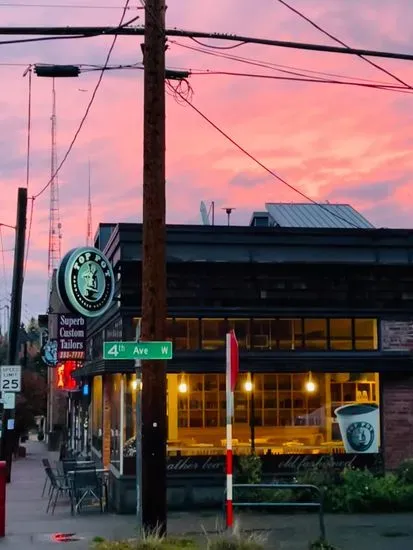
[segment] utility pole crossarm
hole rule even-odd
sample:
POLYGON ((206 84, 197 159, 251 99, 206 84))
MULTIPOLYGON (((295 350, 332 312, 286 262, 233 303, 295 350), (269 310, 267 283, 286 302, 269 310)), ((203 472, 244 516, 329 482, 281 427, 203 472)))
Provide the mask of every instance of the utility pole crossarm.
MULTIPOLYGON (((184 30, 174 28, 165 30, 165 35, 171 37, 192 38, 212 40, 220 40, 237 42, 249 44, 255 44, 292 49, 361 56, 394 59, 413 61, 413 54, 408 54, 346 47, 322 45, 318 44, 276 40, 238 35, 231 34, 184 30)), ((40 36, 85 37, 83 38, 105 35, 134 36, 144 35, 144 26, 112 27, 93 26, 87 27, 68 27, 54 26, 52 27, 0 27, 0 35, 40 36)))

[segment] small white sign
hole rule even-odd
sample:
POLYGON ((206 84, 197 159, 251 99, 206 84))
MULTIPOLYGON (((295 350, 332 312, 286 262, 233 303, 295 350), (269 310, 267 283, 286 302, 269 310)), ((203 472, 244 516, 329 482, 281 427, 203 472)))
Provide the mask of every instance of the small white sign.
POLYGON ((6 409, 10 410, 15 409, 16 395, 16 393, 8 392, 2 394, 2 398, 1 400, 3 404, 3 407, 6 411, 6 409))
POLYGON ((21 392, 21 365, 4 365, 0 367, 0 392, 21 392))

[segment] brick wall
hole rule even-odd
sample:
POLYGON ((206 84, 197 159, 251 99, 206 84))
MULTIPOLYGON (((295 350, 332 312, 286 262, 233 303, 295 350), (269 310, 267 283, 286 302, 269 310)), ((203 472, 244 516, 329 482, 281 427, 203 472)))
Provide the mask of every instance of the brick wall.
POLYGON ((406 374, 400 375, 387 374, 380 376, 382 394, 381 401, 382 443, 385 468, 389 470, 395 469, 404 459, 413 458, 413 377, 406 374))

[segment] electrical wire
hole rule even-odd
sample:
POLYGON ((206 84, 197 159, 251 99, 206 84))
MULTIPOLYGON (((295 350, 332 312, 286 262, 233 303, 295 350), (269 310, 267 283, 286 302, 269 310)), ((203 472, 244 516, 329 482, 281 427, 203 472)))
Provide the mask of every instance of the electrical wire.
POLYGON ((274 171, 269 168, 252 154, 242 146, 227 133, 210 119, 210 118, 201 111, 183 94, 168 81, 167 82, 168 88, 182 100, 185 104, 189 106, 205 121, 217 131, 239 150, 274 178, 279 181, 291 190, 298 194, 306 200, 319 207, 325 211, 349 225, 359 229, 360 227, 344 217, 330 210, 329 208, 313 199, 305 193, 293 185, 288 182, 274 171))
MULTIPOLYGON (((14 39, 12 40, 0 41, 0 45, 6 45, 38 42, 58 40, 90 38, 100 36, 104 36, 106 33, 99 31, 76 35, 70 35, 48 36, 26 39, 14 39)), ((136 16, 125 23, 118 25, 115 29, 109 28, 107 29, 112 31, 112 33, 120 30, 128 26, 140 18, 140 16, 136 16)), ((119 35, 115 34, 116 38, 119 35)))
MULTIPOLYGON (((76 9, 84 9, 91 10, 89 9, 112 10, 117 10, 121 8, 121 6, 97 5, 89 5, 67 4, 40 4, 18 3, 14 3, 0 2, 0 7, 17 8, 23 7, 30 8, 41 8, 76 9)), ((129 6, 127 10, 133 11, 143 9, 137 6, 129 6)))
MULTIPOLYGON (((289 4, 284 0, 276 0, 281 4, 294 13, 307 22, 323 34, 337 43, 343 46, 348 49, 352 48, 338 38, 327 31, 311 19, 295 8, 289 4)), ((372 61, 363 55, 357 54, 358 57, 370 65, 379 70, 406 87, 413 90, 412 86, 407 83, 390 71, 386 69, 380 65, 372 61)))
POLYGON ((30 171, 31 142, 31 122, 32 118, 31 114, 32 110, 32 68, 30 65, 23 75, 24 77, 27 72, 28 76, 28 99, 27 122, 27 143, 26 166, 26 186, 27 190, 29 189, 30 171))
POLYGON ((26 253, 24 266, 23 277, 23 281, 24 281, 26 274, 29 254, 31 239, 31 234, 33 221, 34 209, 34 204, 35 200, 34 197, 31 197, 31 203, 28 224, 27 238, 26 249, 26 253))
POLYGON ((203 71, 191 71, 189 76, 232 76, 256 78, 271 80, 287 81, 302 82, 315 83, 330 84, 361 87, 386 91, 397 92, 408 94, 413 94, 413 90, 410 90, 403 86, 381 85, 357 82, 343 81, 336 80, 315 78, 287 77, 262 74, 232 72, 228 71, 212 71, 207 70, 203 71))
MULTIPOLYGON (((86 121, 104 76, 106 68, 110 60, 112 53, 117 41, 118 35, 115 34, 107 55, 100 75, 93 91, 85 112, 68 148, 55 172, 44 186, 33 198, 36 199, 46 191, 62 168, 70 154, 86 121)), ((120 28, 128 23, 124 24, 123 21, 125 17, 130 0, 127 0, 118 26, 120 28)))
POLYGON ((229 50, 237 48, 244 45, 248 43, 247 41, 242 41, 239 43, 234 45, 228 46, 216 46, 208 44, 204 44, 200 41, 193 37, 191 37, 191 41, 192 40, 199 45, 203 47, 205 47, 218 50, 229 50))
POLYGON ((388 84, 388 82, 380 81, 369 79, 327 72, 318 71, 302 68, 287 65, 277 64, 266 61, 262 61, 252 58, 237 56, 233 54, 227 54, 223 52, 217 52, 188 45, 171 39, 169 42, 183 48, 202 53, 208 55, 247 64, 247 65, 256 66, 282 72, 286 72, 290 74, 292 70, 296 72, 292 73, 300 76, 304 76, 303 73, 309 73, 313 75, 318 75, 345 79, 358 80, 362 82, 367 82, 377 84, 388 84))

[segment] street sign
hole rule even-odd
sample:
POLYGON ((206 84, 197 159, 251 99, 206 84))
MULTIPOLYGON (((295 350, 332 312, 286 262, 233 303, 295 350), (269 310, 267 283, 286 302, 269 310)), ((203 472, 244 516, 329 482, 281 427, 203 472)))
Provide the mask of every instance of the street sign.
POLYGON ((103 347, 103 358, 106 360, 135 360, 140 359, 145 360, 165 360, 172 359, 172 342, 168 341, 162 342, 104 342, 103 347))
POLYGON ((3 392, 2 395, 1 401, 5 410, 7 409, 10 410, 15 409, 16 395, 16 393, 8 392, 3 392))
POLYGON ((0 367, 0 392, 21 392, 21 365, 4 365, 0 367))

